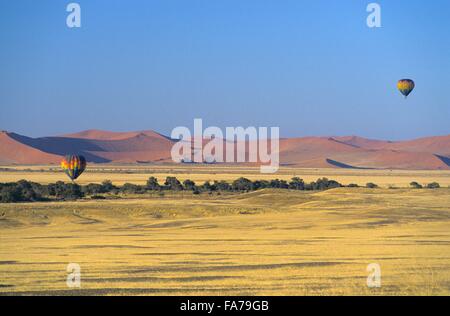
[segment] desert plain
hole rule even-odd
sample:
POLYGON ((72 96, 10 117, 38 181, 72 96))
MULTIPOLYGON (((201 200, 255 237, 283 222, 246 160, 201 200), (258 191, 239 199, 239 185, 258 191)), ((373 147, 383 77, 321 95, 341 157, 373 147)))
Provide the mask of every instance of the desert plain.
MULTIPOLYGON (((302 191, 266 189, 245 193, 203 194, 195 195, 188 191, 121 196, 109 196, 104 200, 86 199, 75 201, 0 204, 0 295, 15 295, 450 295, 450 171, 323 169, 282 168, 276 175, 261 175, 258 168, 225 166, 119 165, 89 165, 77 183, 84 184, 109 180, 118 185, 128 182, 142 185, 152 175, 162 183, 166 176, 175 176, 181 180, 190 179, 198 183, 216 180, 231 181, 242 176, 251 179, 289 179, 296 175, 308 182, 324 176, 345 184, 355 183, 362 186, 369 182, 379 184, 379 188, 338 188, 325 191, 302 191), (81 286, 74 288, 67 285, 67 265, 75 262, 81 269, 81 286), (381 287, 368 287, 367 280, 371 272, 366 269, 371 263, 381 267, 381 287), (442 186, 438 189, 415 189, 408 187, 412 180, 422 184, 437 182, 442 186)), ((44 166, 1 166, 0 183, 23 179, 43 183, 67 181, 56 165, 44 166)))

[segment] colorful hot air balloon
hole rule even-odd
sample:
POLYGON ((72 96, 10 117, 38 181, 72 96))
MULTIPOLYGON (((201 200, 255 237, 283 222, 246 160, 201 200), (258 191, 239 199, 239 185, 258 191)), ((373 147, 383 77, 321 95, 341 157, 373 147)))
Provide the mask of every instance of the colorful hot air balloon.
POLYGON ((79 155, 66 155, 61 162, 61 167, 63 170, 68 176, 72 181, 78 178, 86 168, 86 160, 83 156, 79 155))
POLYGON ((415 84, 413 80, 409 79, 403 79, 398 81, 397 86, 398 90, 405 96, 405 98, 412 92, 415 86, 415 84))

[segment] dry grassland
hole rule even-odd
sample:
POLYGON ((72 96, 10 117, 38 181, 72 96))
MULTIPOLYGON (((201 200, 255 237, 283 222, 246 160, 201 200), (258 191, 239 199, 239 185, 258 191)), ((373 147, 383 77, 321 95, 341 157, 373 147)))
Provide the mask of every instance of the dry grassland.
MULTIPOLYGON (((340 188, 322 192, 309 192, 267 189, 243 194, 195 195, 189 192, 157 194, 71 202, 56 202, 0 204, 0 294, 115 295, 129 294, 134 295, 450 295, 450 188, 436 190, 340 188), (81 268, 81 289, 73 289, 66 287, 67 263, 78 263, 81 268), (368 288, 366 266, 371 263, 380 263, 382 274, 382 288, 368 288)), ((387 171, 343 170, 284 170, 278 177, 287 179, 295 174, 307 179, 324 176, 344 182, 395 184, 401 186, 411 181, 448 183, 448 173, 392 171, 396 176, 386 176, 387 171)), ((86 183, 104 180, 141 183, 152 174, 162 178, 171 171, 162 168, 153 172, 122 173, 118 171, 96 170, 84 174, 79 180, 86 183)), ((209 173, 200 168, 183 173, 178 170, 172 174, 182 179, 186 177, 197 181, 235 178, 242 175, 251 178, 261 178, 261 174, 220 170, 209 173)), ((15 176, 39 182, 53 182, 62 178, 59 172, 9 171, 0 173, 0 182, 13 181, 15 176)))

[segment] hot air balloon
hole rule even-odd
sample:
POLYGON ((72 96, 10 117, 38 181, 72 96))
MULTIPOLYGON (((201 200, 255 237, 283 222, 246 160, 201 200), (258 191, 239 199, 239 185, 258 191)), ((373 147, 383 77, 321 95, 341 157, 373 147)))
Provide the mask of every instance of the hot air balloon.
POLYGON ((397 86, 398 90, 407 98, 407 97, 413 90, 415 86, 415 84, 413 80, 409 79, 402 79, 398 81, 397 86))
POLYGON ((82 174, 86 167, 86 160, 83 156, 79 155, 66 155, 61 162, 61 167, 63 170, 68 176, 72 181, 76 179, 82 174))

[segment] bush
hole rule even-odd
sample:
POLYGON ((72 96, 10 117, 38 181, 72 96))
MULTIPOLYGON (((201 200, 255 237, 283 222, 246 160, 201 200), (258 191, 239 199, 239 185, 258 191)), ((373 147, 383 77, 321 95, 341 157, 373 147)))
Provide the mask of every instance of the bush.
POLYGON ((67 184, 61 181, 59 181, 54 184, 49 184, 48 187, 49 194, 56 197, 56 198, 66 200, 72 200, 80 198, 82 198, 84 195, 79 185, 74 183, 69 183, 67 184))
POLYGON ((334 188, 341 187, 341 184, 333 180, 330 180, 326 178, 323 178, 319 179, 315 182, 312 183, 312 189, 315 190, 323 190, 330 189, 334 188))
POLYGON ((266 180, 258 180, 253 183, 254 190, 255 189, 259 189, 270 188, 270 182, 266 180))
POLYGON ((410 186, 413 188, 420 189, 424 187, 417 182, 414 181, 410 183, 410 186))
POLYGON ((19 202, 23 200, 22 193, 21 195, 21 190, 15 185, 4 185, 1 190, 0 193, 0 201, 4 203, 8 203, 19 202))
POLYGON ((371 189, 375 188, 379 188, 377 187, 379 186, 373 183, 367 183, 366 186, 366 188, 371 188, 371 189))
POLYGON ((145 193, 145 189, 142 186, 129 183, 126 183, 120 188, 120 192, 131 194, 141 194, 145 193))
POLYGON ((101 185, 102 185, 103 194, 104 193, 108 193, 114 191, 112 190, 117 190, 117 187, 114 186, 110 180, 104 180, 101 185))
POLYGON ((75 200, 84 197, 84 195, 79 185, 74 183, 69 183, 64 185, 61 189, 62 189, 57 196, 59 198, 61 198, 65 200, 75 200))
POLYGON ((166 188, 170 190, 179 191, 183 190, 183 187, 179 180, 175 177, 167 177, 165 183, 166 188))
POLYGON ((17 182, 17 186, 19 190, 21 195, 22 201, 37 201, 41 200, 42 197, 33 189, 32 183, 29 182, 25 180, 21 180, 17 182))
POLYGON ((153 176, 149 178, 146 184, 146 189, 149 190, 161 190, 161 186, 159 185, 158 180, 154 177, 153 176))
POLYGON ((257 180, 253 182, 253 190, 257 190, 263 188, 264 188, 264 183, 261 181, 257 180))
POLYGON ((290 184, 289 182, 289 187, 290 189, 299 190, 304 190, 305 184, 303 180, 298 177, 293 177, 291 180, 290 184))
POLYGON ((47 185, 42 185, 38 183, 32 182, 30 182, 32 188, 36 194, 40 197, 39 200, 45 200, 44 196, 48 196, 48 189, 47 185))
POLYGON ((185 190, 191 190, 193 191, 197 189, 195 182, 188 179, 184 181, 183 184, 185 190))
POLYGON ((270 181, 269 186, 271 188, 276 188, 285 189, 289 188, 289 184, 284 180, 275 179, 270 181))
POLYGON ((212 189, 212 187, 209 181, 207 181, 202 185, 200 186, 202 187, 200 187, 202 191, 211 191, 212 189))
POLYGON ((21 180, 16 183, 12 183, 2 184, 0 187, 0 202, 8 203, 21 202, 27 202, 40 201, 44 199, 41 193, 45 191, 42 186, 36 183, 29 182, 25 180, 21 180))
POLYGON ((215 187, 216 185, 217 190, 224 191, 229 191, 233 188, 232 187, 228 182, 224 181, 218 181, 220 182, 215 182, 215 187))
POLYGON ((440 188, 440 184, 436 182, 431 182, 433 183, 429 183, 427 186, 427 188, 431 189, 435 189, 440 188))
POLYGON ((359 187, 358 184, 350 183, 352 184, 350 184, 346 186, 350 188, 354 188, 357 187, 355 188, 359 187))
POLYGON ((232 189, 235 191, 248 191, 253 189, 253 182, 248 179, 242 177, 232 182, 232 189))
POLYGON ((106 193, 108 192, 104 186, 100 184, 95 184, 91 183, 83 187, 82 188, 83 193, 87 195, 93 195, 101 193, 106 193))

